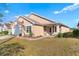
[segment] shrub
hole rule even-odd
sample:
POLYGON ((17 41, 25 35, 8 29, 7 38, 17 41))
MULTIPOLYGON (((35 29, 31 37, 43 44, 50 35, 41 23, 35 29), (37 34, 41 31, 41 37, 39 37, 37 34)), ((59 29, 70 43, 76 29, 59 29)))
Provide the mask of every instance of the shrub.
POLYGON ((56 36, 60 38, 61 37, 63 37, 63 33, 60 33, 56 36))
POLYGON ((31 38, 33 34, 32 31, 29 31, 29 35, 31 38))
POLYGON ((56 36, 59 37, 66 37, 64 38, 70 37, 74 37, 78 38, 79 36, 79 29, 74 29, 73 32, 72 32, 60 33, 56 36))
POLYGON ((78 29, 74 29, 73 32, 73 37, 79 37, 79 30, 78 29))
POLYGON ((8 35, 8 31, 3 31, 4 36, 5 35, 8 35))
POLYGON ((1 33, 0 31, 0 35, 3 35, 2 31, 1 33))
POLYGON ((67 38, 68 37, 73 37, 73 33, 71 32, 65 32, 67 33, 63 33, 63 37, 67 38))
POLYGON ((1 30, 0 35, 8 35, 9 32, 7 31, 2 31, 1 30))
POLYGON ((60 33, 56 36, 59 37, 63 37, 68 38, 69 37, 73 37, 73 33, 71 32, 68 32, 64 33, 60 33))

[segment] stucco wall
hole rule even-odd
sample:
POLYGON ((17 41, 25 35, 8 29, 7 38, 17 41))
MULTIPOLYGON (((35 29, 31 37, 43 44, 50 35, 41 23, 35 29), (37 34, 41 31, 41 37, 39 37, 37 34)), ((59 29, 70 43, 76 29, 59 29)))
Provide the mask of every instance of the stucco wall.
POLYGON ((71 32, 71 29, 63 26, 61 28, 61 33, 70 32, 71 32))
POLYGON ((32 28, 32 32, 34 37, 39 36, 44 36, 44 30, 42 26, 33 25, 32 28))
MULTIPOLYGON (((28 20, 27 22, 28 18, 27 20, 23 18, 20 18, 16 21, 21 22, 23 22, 22 25, 27 26, 32 26, 32 25, 28 20)), ((21 28, 21 31, 23 35, 24 37, 24 35, 27 36, 30 34, 28 33, 27 32, 25 27, 25 29, 21 28)))
POLYGON ((59 25, 57 25, 57 33, 56 31, 57 35, 60 31, 59 25))
MULTIPOLYGON (((31 26, 33 28, 31 28, 33 35, 33 37, 42 36, 44 35, 44 30, 42 26, 33 25, 29 22, 23 19, 24 18, 20 18, 19 17, 18 22, 23 22, 23 25, 27 26, 31 26)), ((29 33, 24 33, 27 35, 29 33)))

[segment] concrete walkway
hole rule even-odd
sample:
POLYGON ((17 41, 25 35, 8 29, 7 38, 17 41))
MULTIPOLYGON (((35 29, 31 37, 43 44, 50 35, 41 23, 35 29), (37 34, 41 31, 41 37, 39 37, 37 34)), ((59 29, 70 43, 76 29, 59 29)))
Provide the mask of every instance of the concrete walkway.
POLYGON ((0 40, 7 39, 9 39, 13 37, 12 35, 6 35, 4 36, 0 36, 0 40))
POLYGON ((47 37, 53 37, 51 36, 46 36, 44 37, 40 37, 36 38, 28 37, 17 37, 15 38, 21 39, 32 40, 38 40, 43 39, 47 37))
POLYGON ((16 37, 11 35, 6 35, 4 36, 0 36, 0 45, 4 44, 6 42, 16 37))

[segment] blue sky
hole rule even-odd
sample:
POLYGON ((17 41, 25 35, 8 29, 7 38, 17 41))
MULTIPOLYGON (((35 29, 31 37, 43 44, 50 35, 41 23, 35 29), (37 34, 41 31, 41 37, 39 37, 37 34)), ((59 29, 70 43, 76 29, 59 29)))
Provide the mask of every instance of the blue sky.
POLYGON ((71 3, 3 3, 1 4, 0 5, 0 13, 3 13, 4 14, 3 21, 3 22, 7 22, 16 20, 16 17, 20 15, 25 15, 23 16, 30 14, 28 13, 33 12, 42 16, 46 17, 48 19, 58 22, 65 24, 71 27, 76 27, 77 24, 79 20, 79 4, 71 3))

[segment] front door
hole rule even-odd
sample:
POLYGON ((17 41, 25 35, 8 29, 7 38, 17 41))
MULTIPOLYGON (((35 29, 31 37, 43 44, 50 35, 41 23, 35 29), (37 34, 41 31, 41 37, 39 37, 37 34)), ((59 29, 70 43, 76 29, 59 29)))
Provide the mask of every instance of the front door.
POLYGON ((16 24, 15 29, 15 33, 13 34, 17 35, 17 36, 21 34, 21 32, 18 24, 17 26, 16 24))

